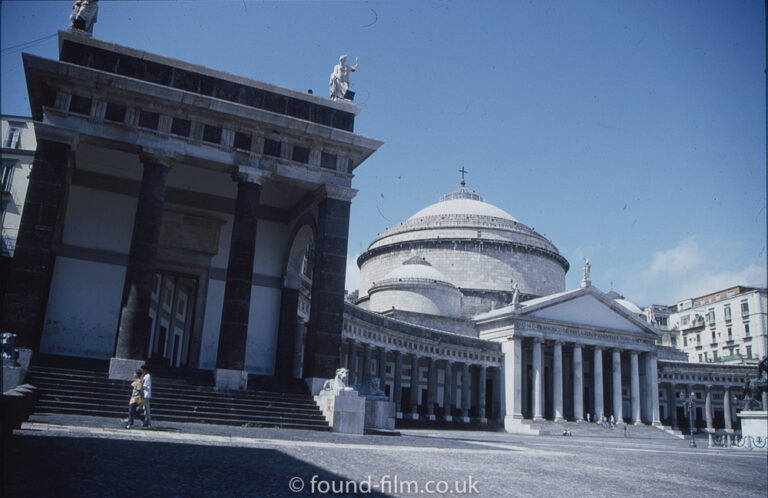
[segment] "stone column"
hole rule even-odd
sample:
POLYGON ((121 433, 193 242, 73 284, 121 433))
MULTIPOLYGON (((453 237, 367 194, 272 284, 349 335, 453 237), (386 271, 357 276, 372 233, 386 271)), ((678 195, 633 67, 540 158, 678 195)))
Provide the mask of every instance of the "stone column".
POLYGON ((434 408, 436 403, 437 393, 437 373, 436 362, 434 358, 430 357, 428 360, 428 373, 427 396, 427 410, 426 410, 428 418, 431 422, 435 420, 434 408))
POLYGON ((296 276, 287 276, 284 280, 284 287, 282 291, 279 323, 278 330, 275 375, 279 378, 288 379, 293 377, 294 365, 294 355, 296 346, 297 328, 297 317, 299 298, 300 279, 296 276))
POLYGON ((724 420, 725 430, 728 432, 733 432, 732 426, 731 403, 731 396, 730 387, 726 386, 724 389, 723 401, 724 405, 724 420))
POLYGON ((386 377, 387 354, 387 350, 383 348, 379 348, 378 371, 378 375, 380 382, 380 387, 382 391, 385 391, 386 377))
POLYGON ((513 430, 513 427, 519 424, 523 417, 522 410, 522 392, 521 388, 522 378, 522 368, 521 364, 522 350, 522 343, 520 339, 515 337, 515 338, 502 342, 503 364, 503 381, 504 389, 502 401, 503 405, 503 413, 505 428, 508 431, 513 430))
POLYGON ((674 383, 669 383, 667 389, 667 403, 669 414, 671 428, 677 428, 678 424, 676 412, 676 392, 674 383))
POLYGON ((639 370, 638 355, 637 351, 631 351, 630 356, 630 381, 631 403, 631 408, 632 412, 631 421, 634 425, 642 425, 641 414, 640 400, 639 377, 639 370))
POLYGON ((648 402, 651 413, 650 422, 657 427, 661 425, 659 414, 658 378, 657 363, 657 358, 655 354, 648 353, 646 356, 646 383, 647 381, 646 391, 648 394, 648 402))
POLYGON ((532 360, 533 376, 532 396, 533 410, 533 420, 538 421, 543 420, 543 407, 544 403, 542 387, 542 353, 541 348, 543 340, 536 338, 533 343, 533 356, 532 360))
POLYGON ((402 354, 399 350, 394 352, 395 358, 395 365, 393 379, 394 388, 393 397, 396 407, 396 413, 398 418, 402 418, 402 354))
POLYGON ((479 418, 481 423, 487 423, 486 410, 486 390, 487 370, 485 365, 478 365, 478 412, 479 418))
POLYGON ((470 381, 469 364, 464 362, 462 369, 462 401, 461 405, 462 421, 465 422, 469 422, 470 393, 469 391, 470 381))
POLYGON ((563 379, 562 356, 562 344, 559 340, 554 343, 553 354, 553 397, 554 419, 556 421, 560 421, 564 419, 563 414, 563 379))
POLYGON ((247 374, 245 370, 245 355, 251 303, 251 295, 260 195, 263 183, 267 177, 249 169, 241 168, 236 176, 238 183, 237 196, 231 238, 218 346, 216 369, 214 374, 216 386, 225 389, 245 389, 247 385, 247 374))
POLYGON ((414 353, 412 356, 411 371, 410 393, 411 409, 411 418, 415 420, 419 419, 418 409, 420 394, 419 357, 414 353))
POLYGON ((594 421, 600 421, 604 415, 603 395, 604 397, 603 388, 602 351, 603 353, 602 347, 595 347, 593 356, 594 362, 593 374, 594 396, 594 421))
POLYGON ((318 213, 314 268, 312 281, 310 318, 306 341, 305 368, 305 380, 313 394, 319 392, 325 379, 332 378, 339 363, 339 349, 342 337, 344 298, 344 284, 346 268, 350 202, 356 191, 353 189, 324 185, 324 194, 328 196, 318 203, 318 213))
POLYGON ((583 404, 583 376, 582 353, 582 347, 578 344, 574 344, 573 351, 573 401, 574 421, 584 421, 583 404))
POLYGON ((452 421, 452 407, 455 402, 455 386, 453 382, 453 374, 452 363, 446 359, 445 363, 444 376, 444 390, 443 394, 444 414, 444 419, 447 421, 452 421))
POLYGON ((712 405, 711 394, 712 388, 711 384, 705 384, 705 414, 706 426, 708 431, 713 431, 714 429, 712 411, 712 405))
POLYGON ((363 346, 363 362, 361 376, 361 383, 365 384, 370 381, 370 376, 372 353, 371 346, 366 343, 363 346))
POLYGON ((350 340, 348 344, 348 379, 351 384, 358 383, 358 373, 359 371, 357 359, 358 355, 358 345, 355 340, 350 340))
POLYGON ((616 423, 624 422, 623 421, 622 390, 621 379, 622 381, 621 364, 621 355, 620 350, 614 349, 612 352, 612 374, 613 400, 613 412, 616 423))
POLYGON ((61 137, 61 141, 42 133, 41 124, 36 124, 37 145, 31 170, 13 258, 11 262, 5 287, 2 313, 3 331, 17 334, 17 346, 28 348, 35 352, 39 351, 45 314, 56 255, 55 241, 63 226, 69 171, 70 154, 76 143, 75 137, 61 137))
POLYGON ((143 152, 142 157, 144 167, 136 209, 130 246, 124 281, 122 300, 114 357, 110 361, 109 378, 130 378, 130 373, 142 363, 147 356, 151 322, 149 315, 154 274, 156 269, 156 259, 162 219, 167 177, 172 161, 168 158, 143 152))

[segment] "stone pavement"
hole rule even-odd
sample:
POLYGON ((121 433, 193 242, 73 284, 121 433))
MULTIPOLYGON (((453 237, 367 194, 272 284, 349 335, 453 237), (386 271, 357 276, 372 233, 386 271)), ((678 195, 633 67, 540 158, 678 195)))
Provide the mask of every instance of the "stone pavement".
POLYGON ((632 437, 621 439, 551 436, 531 437, 496 432, 407 430, 400 436, 357 436, 309 431, 154 422, 154 428, 125 430, 117 420, 65 415, 36 415, 4 443, 3 496, 306 496, 347 489, 342 495, 368 494, 394 496, 422 494, 495 496, 764 496, 768 494, 766 453, 741 449, 707 449, 704 439, 696 450, 688 447, 688 440, 632 437))

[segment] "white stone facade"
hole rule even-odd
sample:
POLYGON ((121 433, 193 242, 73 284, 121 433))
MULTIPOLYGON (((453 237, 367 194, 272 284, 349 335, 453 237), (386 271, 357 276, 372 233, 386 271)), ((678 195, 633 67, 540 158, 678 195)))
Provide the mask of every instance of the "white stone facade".
POLYGON ((0 195, 2 195, 2 211, 0 223, 2 230, 2 242, 0 246, 0 257, 12 257, 13 255, 26 196, 28 181, 36 147, 36 141, 33 124, 31 118, 5 115, 0 117, 0 139, 2 139, 2 165, 0 181, 0 195))

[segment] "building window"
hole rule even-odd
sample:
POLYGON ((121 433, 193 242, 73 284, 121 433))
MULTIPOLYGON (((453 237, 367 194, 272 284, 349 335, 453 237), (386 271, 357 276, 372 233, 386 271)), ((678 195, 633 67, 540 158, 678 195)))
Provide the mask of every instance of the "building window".
POLYGON ((731 310, 730 305, 725 305, 724 310, 724 312, 725 320, 729 322, 730 320, 731 322, 731 310))
POLYGON ((252 135, 240 132, 235 132, 233 145, 235 149, 250 151, 252 146, 252 135))
POLYGON ((746 354, 747 358, 751 359, 752 357, 752 347, 750 346, 746 346, 746 354))
POLYGON ((698 354, 698 361, 701 362, 702 362, 702 354, 698 354))
POLYGON ((710 309, 707 314, 707 320, 710 325, 714 325, 716 317, 715 315, 715 311, 714 309, 710 309))
POLYGON ((264 144, 264 154, 269 156, 280 157, 281 151, 281 142, 276 140, 269 139, 265 139, 264 144))
POLYGON ((727 328, 728 340, 732 340, 732 327, 729 327, 727 328))
POLYGON ((684 315, 686 316, 681 317, 681 321, 680 323, 684 326, 689 324, 690 322, 690 316, 688 315, 684 315))
POLYGON ((333 154, 322 152, 321 157, 321 167, 332 170, 336 170, 336 166, 337 156, 333 154))
POLYGON ((674 336, 672 336, 671 339, 671 343, 673 347, 676 347, 677 345, 677 338, 674 336))
POLYGON ((27 126, 23 123, 9 122, 9 127, 8 132, 5 139, 3 143, 3 148, 20 149, 21 147, 21 139, 20 141, 22 130, 27 126))
POLYGON ((749 323, 744 323, 745 336, 749 336, 750 334, 750 328, 749 323))
POLYGON ((696 335, 696 340, 697 344, 701 344, 701 335, 702 334, 698 333, 696 335))
POLYGON ((717 338, 716 340, 716 331, 714 330, 713 329, 711 333, 712 337, 712 342, 716 342, 717 338))
POLYGON ((159 123, 159 114, 157 113, 141 110, 139 117, 138 127, 153 130, 157 130, 159 123))
POLYGON ((90 115, 90 111, 92 102, 92 99, 85 97, 74 95, 72 95, 70 101, 69 111, 73 113, 79 114, 87 116, 90 115))
POLYGON ((687 336, 683 336, 684 342, 684 347, 687 347, 688 345, 688 343, 687 336))
POLYGON ((171 128, 171 132, 172 134, 184 137, 189 137, 191 130, 191 121, 185 119, 179 118, 173 118, 171 128))
POLYGON ((748 317, 749 315, 749 305, 747 301, 742 301, 741 304, 741 311, 742 317, 748 317))
POLYGON ((718 353, 717 351, 713 351, 713 361, 718 361, 718 353))
POLYGON ((307 164, 309 161, 309 149, 304 147, 298 146, 294 146, 292 154, 292 160, 301 163, 307 164))
POLYGON ((125 119, 126 114, 127 110, 126 106, 118 104, 111 103, 107 103, 105 111, 104 119, 110 121, 122 123, 125 119))
POLYGON ((222 128, 220 127, 208 125, 204 125, 203 131, 203 135, 202 140, 209 143, 218 144, 221 142, 222 134, 222 128))
POLYGON ((17 160, 3 160, 2 163, 1 182, 2 192, 10 192, 12 182, 13 174, 16 164, 17 160))

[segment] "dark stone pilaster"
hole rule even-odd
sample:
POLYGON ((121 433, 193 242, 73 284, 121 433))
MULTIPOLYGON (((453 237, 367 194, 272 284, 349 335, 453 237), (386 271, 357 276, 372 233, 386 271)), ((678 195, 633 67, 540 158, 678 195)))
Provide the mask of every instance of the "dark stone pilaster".
POLYGON ((276 361, 275 375, 280 378, 287 379, 292 377, 293 373, 293 363, 296 344, 296 336, 297 318, 299 295, 298 289, 292 289, 287 287, 282 290, 279 328, 278 331, 276 361))
POLYGON ((478 415, 480 419, 486 419, 486 379, 487 371, 485 365, 479 365, 478 368, 478 415))
POLYGON ((427 414, 431 420, 434 420, 435 406, 437 398, 437 372, 436 361, 432 356, 428 360, 428 374, 427 397, 427 414))
POLYGON ((144 168, 136 210, 124 285, 114 358, 140 360, 146 358, 151 322, 149 316, 153 279, 156 267, 157 251, 160 234, 168 170, 170 166, 170 160, 147 155, 144 159, 144 168))
POLYGON ((244 370, 248 322, 250 311, 250 303, 259 205, 261 185, 251 181, 239 181, 228 263, 220 333, 217 356, 217 369, 244 370))
POLYGON ((350 201, 327 197, 319 203, 319 208, 312 290, 311 308, 305 360, 305 377, 332 378, 336 369, 340 364, 340 351, 343 321, 344 291, 350 206, 350 201))
POLYGON ((361 382, 365 384, 369 382, 371 377, 370 375, 372 354, 372 350, 370 344, 363 344, 363 362, 361 382))
POLYGON ((379 350, 378 369, 378 375, 380 382, 380 387, 384 392, 384 389, 386 378, 387 349, 382 348, 379 350))
POLYGON ((412 357, 410 383, 410 392, 411 412, 413 419, 418 419, 418 408, 420 400, 420 391, 419 358, 414 354, 412 357))
POLYGON ((396 412, 401 414, 402 398, 402 354, 399 350, 394 352, 395 358, 395 363, 393 383, 394 388, 393 399, 396 405, 396 412))
MULTIPOLYGON (((455 385, 453 381, 454 376, 451 362, 447 360, 445 361, 444 376, 443 405, 444 407, 444 416, 448 417, 452 416, 455 393, 455 385)), ((449 422, 452 419, 448 418, 449 422)))
POLYGON ((36 151, 30 175, 14 256, 8 276, 3 309, 3 331, 17 334, 18 346, 28 347, 35 352, 39 350, 45 313, 56 254, 53 245, 59 225, 63 222, 63 215, 66 192, 68 163, 71 149, 69 144, 38 138, 36 151))

